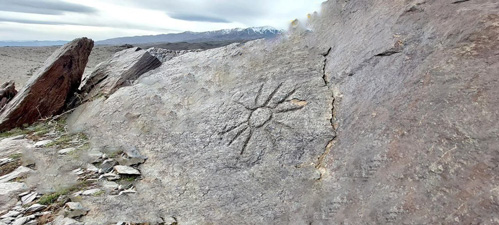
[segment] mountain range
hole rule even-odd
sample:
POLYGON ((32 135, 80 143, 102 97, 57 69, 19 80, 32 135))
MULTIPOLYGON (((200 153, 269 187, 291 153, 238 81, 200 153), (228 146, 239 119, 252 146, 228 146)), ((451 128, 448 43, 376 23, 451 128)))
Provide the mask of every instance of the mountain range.
POLYGON ((254 27, 250 28, 238 28, 204 32, 190 32, 190 31, 181 33, 139 36, 114 38, 96 42, 96 44, 105 45, 139 44, 152 43, 172 43, 183 42, 196 43, 214 41, 249 40, 274 37, 282 33, 282 31, 271 27, 254 27))
MULTIPOLYGON (((199 32, 193 32, 189 31, 181 33, 166 34, 141 36, 123 37, 108 39, 96 42, 97 45, 112 45, 135 44, 167 43, 177 43, 182 42, 195 43, 219 41, 244 41, 265 38, 272 38, 279 35, 284 31, 269 27, 252 27, 250 28, 240 28, 219 30, 215 31, 199 32)), ((0 41, 0 47, 9 46, 48 46, 63 45, 69 41, 0 41)))

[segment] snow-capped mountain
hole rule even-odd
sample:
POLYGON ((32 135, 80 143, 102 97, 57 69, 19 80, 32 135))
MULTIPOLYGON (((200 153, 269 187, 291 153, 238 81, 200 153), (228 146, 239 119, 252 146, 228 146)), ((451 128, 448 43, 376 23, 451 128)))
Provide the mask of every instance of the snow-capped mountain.
POLYGON ((212 41, 224 41, 247 40, 266 38, 273 38, 280 34, 284 31, 269 27, 252 27, 250 28, 237 28, 203 32, 187 32, 172 34, 151 35, 145 36, 122 37, 98 41, 97 44, 104 45, 138 44, 157 43, 163 43, 167 42, 171 43, 182 42, 188 42, 192 43, 212 41))

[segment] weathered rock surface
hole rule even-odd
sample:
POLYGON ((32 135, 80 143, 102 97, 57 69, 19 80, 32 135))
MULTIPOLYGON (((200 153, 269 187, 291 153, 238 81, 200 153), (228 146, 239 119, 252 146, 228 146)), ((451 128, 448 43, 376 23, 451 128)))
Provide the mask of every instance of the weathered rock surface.
POLYGON ((15 84, 14 81, 8 81, 0 86, 0 111, 17 93, 17 92, 15 88, 15 84))
POLYGON ((7 182, 5 183, 0 183, 0 211, 3 211, 15 205, 17 201, 17 194, 27 190, 28 188, 25 184, 16 182, 7 182))
POLYGON ((80 106, 69 119, 72 129, 89 131, 94 144, 112 146, 134 146, 149 159, 139 167, 143 178, 136 183, 136 194, 83 199, 83 204, 91 210, 83 219, 86 224, 125 221, 158 223, 167 215, 182 224, 480 224, 493 224, 499 222, 499 159, 499 97, 499 40, 499 2, 488 0, 464 1, 419 1, 373 0, 347 1, 331 0, 324 4, 321 13, 310 16, 306 31, 298 23, 289 37, 274 41, 258 41, 174 57, 156 70, 142 77, 132 86, 121 88, 105 100, 99 99, 80 106))
POLYGON ((86 38, 79 38, 65 45, 53 53, 51 57, 47 59, 44 66, 38 71, 9 103, 1 110, 0 119, 0 131, 4 131, 26 124, 30 124, 41 118, 51 116, 60 113, 64 108, 67 102, 79 87, 84 69, 93 46, 93 41, 86 38))
POLYGON ((142 173, 136 169, 132 167, 119 165, 117 166, 115 166, 114 169, 119 175, 139 175, 142 173))
POLYGON ((89 210, 81 205, 79 202, 69 202, 65 204, 66 212, 66 216, 72 218, 79 217, 85 215, 89 210))
POLYGON ((140 76, 145 73, 160 66, 162 63, 148 52, 137 47, 124 50, 117 53, 109 60, 98 65, 93 72, 84 78, 81 85, 80 90, 85 101, 101 95, 110 95, 122 86, 129 85, 140 76))
POLYGON ((203 50, 175 50, 165 49, 153 47, 146 50, 153 56, 157 58, 162 62, 165 62, 170 60, 174 58, 175 57, 191 52, 199 52, 203 50))
POLYGON ((53 225, 80 225, 83 224, 73 219, 69 218, 67 218, 61 215, 61 216, 56 217, 53 222, 53 225))
POLYGON ((23 166, 21 166, 19 167, 10 173, 3 176, 0 176, 0 183, 4 183, 12 180, 26 175, 32 171, 31 169, 23 166))

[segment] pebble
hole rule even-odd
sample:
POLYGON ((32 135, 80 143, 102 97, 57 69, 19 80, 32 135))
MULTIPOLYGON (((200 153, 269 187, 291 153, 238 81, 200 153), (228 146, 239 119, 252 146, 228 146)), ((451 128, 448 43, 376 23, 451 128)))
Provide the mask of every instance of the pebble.
POLYGON ((93 149, 88 152, 88 157, 90 158, 91 162, 91 163, 102 162, 105 156, 106 155, 101 152, 97 150, 93 149))
POLYGON ((103 161, 100 167, 101 168, 103 173, 105 173, 110 172, 117 163, 115 160, 111 159, 106 159, 108 160, 103 161))
POLYGON ((139 175, 141 174, 140 171, 134 168, 127 166, 117 165, 119 166, 115 166, 114 168, 117 173, 121 175, 139 175))
POLYGON ((94 189, 87 190, 82 192, 81 195, 86 196, 94 195, 102 191, 101 189, 96 188, 94 189))
POLYGON ((29 188, 23 183, 13 182, 7 182, 3 183, 0 183, 0 197, 7 196, 11 196, 12 194, 16 194, 23 191, 25 191, 29 188))
POLYGON ((97 167, 92 164, 87 164, 86 169, 87 171, 92 172, 98 173, 99 171, 99 169, 97 167))
POLYGON ((23 225, 37 225, 38 223, 38 221, 36 220, 32 220, 28 222, 23 225))
POLYGON ((140 152, 134 147, 127 147, 129 148, 125 148, 124 153, 121 158, 118 159, 119 163, 122 165, 130 166, 144 163, 147 159, 148 158, 140 154, 140 152))
POLYGON ((85 215, 86 215, 89 210, 82 206, 81 203, 77 202, 67 202, 65 206, 68 211, 67 214, 67 216, 71 218, 78 217, 85 215))
POLYGON ((32 192, 28 194, 23 196, 22 198, 21 196, 21 201, 23 205, 30 203, 36 199, 38 194, 39 193, 34 192, 32 192))
POLYGON ((20 212, 16 211, 9 211, 9 212, 1 216, 0 215, 0 219, 2 219, 10 217, 16 217, 21 214, 20 212))
POLYGON ((27 208, 26 211, 29 212, 36 212, 41 210, 47 207, 45 205, 37 204, 33 204, 33 205, 27 208))
POLYGON ((110 181, 116 180, 120 179, 120 176, 116 174, 112 173, 108 173, 101 175, 99 178, 99 179, 103 179, 104 178, 110 181))
POLYGON ((13 161, 15 161, 13 159, 9 158, 1 158, 0 161, 0 166, 4 165, 13 161))
POLYGON ((177 220, 173 217, 171 216, 167 216, 169 217, 165 217, 163 223, 167 225, 170 225, 177 224, 177 220))
POLYGON ((76 175, 80 175, 84 174, 84 170, 80 168, 76 169, 71 172, 74 173, 76 175))
POLYGON ((57 217, 56 217, 53 222, 54 225, 76 225, 83 224, 73 219, 64 217, 62 215, 57 217))
POLYGON ((68 148, 60 150, 58 152, 59 155, 63 155, 70 154, 70 153, 75 151, 77 149, 75 148, 68 148))
POLYGON ((11 224, 13 225, 22 225, 29 221, 30 220, 35 218, 35 216, 31 215, 32 216, 27 216, 18 218, 11 224))
POLYGON ((114 190, 119 189, 120 185, 115 182, 109 181, 104 180, 102 183, 102 187, 107 190, 114 190))
POLYGON ((31 191, 28 191, 21 193, 17 196, 22 197, 26 195, 31 193, 31 191))
POLYGON ((128 189, 120 192, 118 195, 120 195, 133 194, 138 193, 136 191, 131 188, 132 189, 128 189))
POLYGON ((52 141, 54 140, 42 140, 44 141, 39 141, 34 144, 34 147, 37 148, 41 148, 46 146, 54 142, 52 141))
POLYGON ((4 183, 17 178, 25 175, 32 171, 31 169, 23 166, 21 166, 19 167, 10 173, 0 177, 0 183, 4 183))

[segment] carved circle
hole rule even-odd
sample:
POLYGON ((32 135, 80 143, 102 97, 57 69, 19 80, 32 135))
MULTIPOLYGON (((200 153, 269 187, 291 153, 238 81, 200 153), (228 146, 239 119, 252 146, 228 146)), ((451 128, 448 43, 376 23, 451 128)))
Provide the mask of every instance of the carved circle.
POLYGON ((250 126, 255 127, 257 128, 262 126, 271 119, 272 115, 272 111, 268 108, 257 108, 257 109, 253 111, 250 117, 249 122, 250 126))

